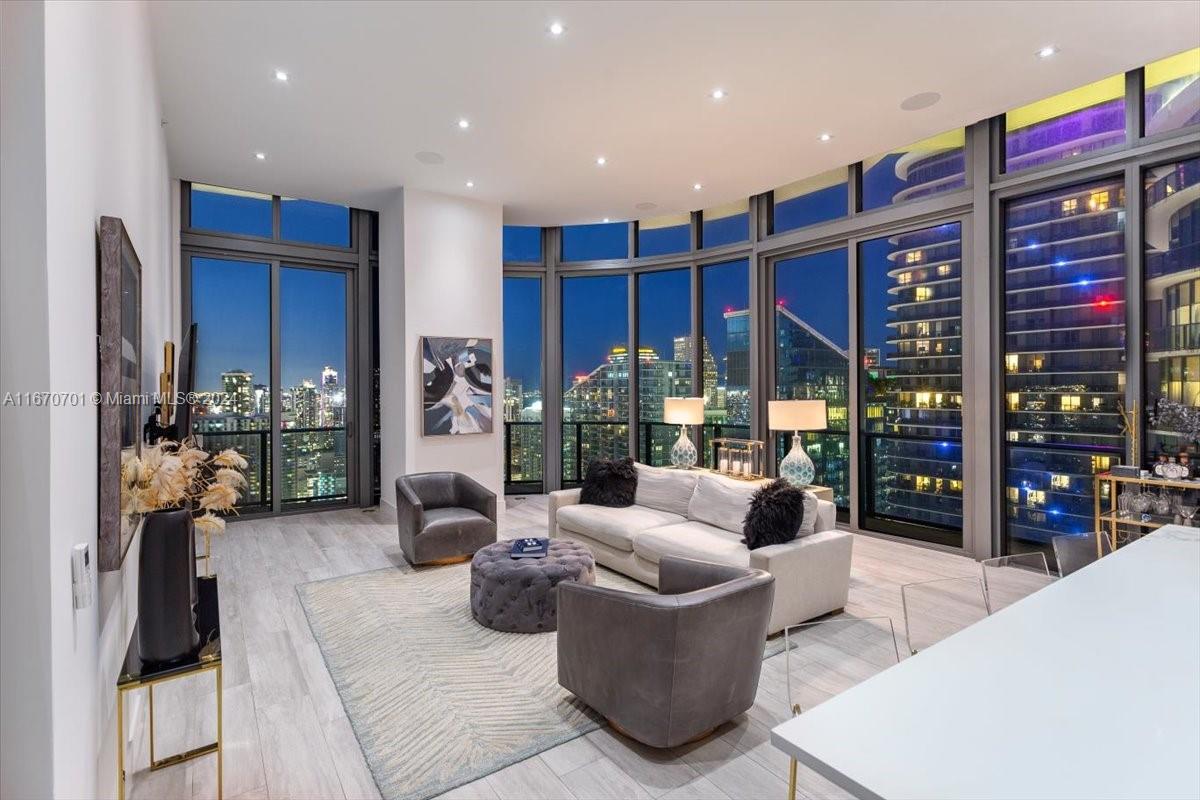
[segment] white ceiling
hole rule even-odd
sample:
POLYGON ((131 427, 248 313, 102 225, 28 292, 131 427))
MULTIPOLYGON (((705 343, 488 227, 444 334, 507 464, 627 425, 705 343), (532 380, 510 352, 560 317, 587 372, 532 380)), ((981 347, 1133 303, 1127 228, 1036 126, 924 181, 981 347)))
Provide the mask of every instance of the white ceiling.
POLYGON ((808 2, 561 2, 362 3, 284 2, 159 2, 151 10, 172 171, 181 178, 371 207, 398 184, 503 203, 506 223, 561 224, 648 216, 634 205, 653 201, 661 214, 724 203, 897 147, 1195 46, 1200 37, 1200 2, 808 2), (900 111, 902 99, 926 90, 942 93, 942 101, 920 112, 900 111), (422 165, 414 155, 431 150, 446 157, 441 165, 422 165), (557 40, 545 31, 551 20, 561 20, 568 30, 557 40), (1061 51, 1044 61, 1034 53, 1048 43, 1061 51), (729 92, 720 103, 708 98, 714 86, 729 92), (273 79, 278 67, 292 76, 285 85, 273 79), (828 144, 816 141, 822 130, 835 134, 828 144), (472 121, 466 132, 455 125, 460 116, 472 121))

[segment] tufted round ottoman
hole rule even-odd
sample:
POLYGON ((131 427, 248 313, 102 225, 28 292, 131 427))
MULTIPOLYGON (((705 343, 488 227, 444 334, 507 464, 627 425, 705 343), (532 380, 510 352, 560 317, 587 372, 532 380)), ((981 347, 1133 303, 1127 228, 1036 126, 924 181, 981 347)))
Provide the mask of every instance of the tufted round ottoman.
POLYGON ((551 539, 547 557, 514 559, 510 555, 511 541, 500 541, 486 546, 477 551, 472 559, 470 596, 472 613, 475 620, 486 627, 508 632, 538 633, 557 630, 557 585, 564 580, 591 584, 595 583, 595 564, 593 555, 587 547, 573 541, 551 539))

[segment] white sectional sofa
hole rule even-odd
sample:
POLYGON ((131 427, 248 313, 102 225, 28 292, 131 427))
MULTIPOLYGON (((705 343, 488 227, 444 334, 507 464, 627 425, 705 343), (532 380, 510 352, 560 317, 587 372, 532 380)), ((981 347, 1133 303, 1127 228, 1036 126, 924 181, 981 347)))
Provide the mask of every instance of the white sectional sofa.
POLYGON ((663 555, 675 555, 698 560, 767 570, 776 578, 773 606, 769 624, 769 633, 845 607, 848 595, 853 535, 835 528, 835 505, 817 499, 814 531, 787 543, 750 550, 741 542, 743 521, 750 498, 760 484, 729 479, 713 473, 656 468, 638 464, 639 482, 634 506, 619 508, 580 504, 580 489, 551 492, 549 506, 549 535, 585 543, 593 552, 598 563, 654 587, 658 586, 658 562, 663 555))

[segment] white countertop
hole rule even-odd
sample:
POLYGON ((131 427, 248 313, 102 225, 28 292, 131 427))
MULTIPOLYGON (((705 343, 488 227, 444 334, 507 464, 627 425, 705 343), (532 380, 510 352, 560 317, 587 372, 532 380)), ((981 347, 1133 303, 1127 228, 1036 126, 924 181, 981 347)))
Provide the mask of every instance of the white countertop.
POLYGON ((774 745, 861 798, 994 798, 1006 800, 1065 798, 1200 798, 1200 528, 1168 525, 773 729, 774 745))

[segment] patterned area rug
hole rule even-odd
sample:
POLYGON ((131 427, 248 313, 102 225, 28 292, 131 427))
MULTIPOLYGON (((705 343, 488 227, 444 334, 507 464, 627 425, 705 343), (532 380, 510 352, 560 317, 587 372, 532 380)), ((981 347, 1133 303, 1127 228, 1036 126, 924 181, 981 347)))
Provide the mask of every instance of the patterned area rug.
MULTIPOLYGON (((299 598, 383 799, 430 798, 598 728, 605 723, 557 683, 556 634, 499 633, 475 623, 469 609, 469 563, 408 572, 390 568, 298 585, 299 598)), ((598 585, 645 593, 652 589, 598 566, 598 585)), ((768 642, 764 657, 782 651, 781 636, 768 642)))

